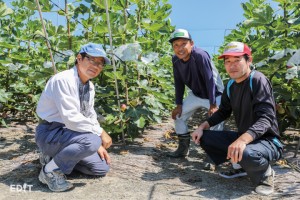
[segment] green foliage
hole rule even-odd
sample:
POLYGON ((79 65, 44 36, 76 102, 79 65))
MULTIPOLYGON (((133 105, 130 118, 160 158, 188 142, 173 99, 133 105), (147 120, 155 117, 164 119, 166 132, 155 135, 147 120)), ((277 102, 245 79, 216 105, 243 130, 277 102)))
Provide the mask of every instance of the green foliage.
MULTIPOLYGON (((56 13, 63 22, 56 26, 49 19, 44 19, 58 72, 74 66, 75 56, 81 45, 90 42, 101 43, 112 58, 114 51, 123 45, 140 44, 140 50, 134 53, 135 57, 128 60, 116 59, 116 72, 112 66, 107 66, 102 74, 93 81, 96 86, 96 110, 106 118, 102 125, 110 134, 119 137, 123 131, 128 137, 134 137, 138 134, 148 125, 152 123, 159 123, 167 112, 173 105, 172 101, 174 93, 171 63, 171 48, 167 41, 170 33, 173 29, 168 18, 171 12, 171 5, 165 0, 116 0, 108 0, 113 42, 114 48, 110 50, 108 33, 107 18, 104 0, 97 0, 73 1, 67 4, 67 10, 57 7, 47 0, 39 0, 43 14, 47 12, 56 13), (127 104, 127 109, 121 113, 116 95, 116 84, 120 97, 120 104, 127 104), (146 57, 156 52, 156 59, 149 61, 145 61, 146 57)), ((8 116, 19 119, 34 119, 36 104, 46 82, 53 74, 51 61, 45 38, 35 2, 31 0, 16 0, 11 2, 12 9, 0 1, 0 104, 0 116, 8 116)), ((286 65, 294 50, 299 49, 300 39, 299 35, 300 23, 300 5, 298 0, 276 0, 280 9, 275 11, 265 0, 251 0, 242 4, 246 20, 238 25, 225 39, 225 43, 235 40, 248 43, 253 49, 254 65, 272 81, 277 104, 281 132, 288 126, 299 128, 300 124, 300 87, 299 76, 291 79, 286 79, 287 72, 286 65), (278 56, 278 52, 283 52, 282 56, 278 56)), ((219 67, 225 82, 227 78, 223 67, 219 67)), ((222 60, 214 59, 219 66, 223 66, 222 60)), ((6 126, 5 118, 0 122, 6 126)), ((129 52, 129 47, 125 54, 129 52)))
MULTIPOLYGON (((299 35, 300 28, 299 24, 300 12, 300 5, 298 0, 292 0, 288 1, 282 0, 276 0, 278 3, 280 14, 279 14, 264 0, 250 0, 250 1, 242 4, 246 20, 238 25, 236 29, 232 31, 229 35, 225 37, 225 43, 232 41, 239 41, 247 43, 252 48, 254 63, 256 66, 257 70, 262 71, 272 82, 277 105, 277 111, 280 130, 282 133, 288 126, 292 126, 296 128, 300 128, 300 97, 299 93, 300 89, 299 71, 297 76, 291 79, 286 79, 287 71, 287 63, 293 54, 291 50, 296 50, 300 48, 300 33, 299 35)), ((218 61, 219 66, 223 64, 222 61, 218 61)), ((298 70, 300 66, 300 61, 298 64, 298 70)), ((222 47, 219 51, 223 51, 222 47)))
MULTIPOLYGON (((101 43, 112 58, 114 50, 124 44, 135 43, 140 45, 141 51, 137 53, 135 59, 123 61, 116 58, 116 72, 112 66, 107 66, 101 75, 93 81, 96 87, 96 95, 95 106, 97 111, 106 118, 102 125, 110 134, 118 136, 123 132, 130 137, 134 137, 138 134, 148 125, 155 122, 160 122, 172 105, 172 101, 174 94, 171 64, 171 49, 167 41, 170 33, 173 29, 168 18, 171 11, 171 5, 164 1, 153 0, 149 1, 123 0, 108 0, 113 42, 114 48, 110 51, 107 21, 104 0, 90 1, 76 1, 66 4, 68 13, 64 8, 59 8, 47 0, 39 0, 43 14, 47 12, 56 13, 60 18, 60 25, 56 25, 46 18, 44 20, 55 61, 57 71, 61 71, 74 66, 74 58, 81 45, 90 42, 101 43), (120 102, 126 104, 128 109, 123 112, 120 111, 116 94, 116 85, 117 83, 120 96, 120 102), (144 58, 154 52, 157 58, 149 62, 145 62, 144 58)), ((7 114, 12 118, 29 120, 34 119, 36 104, 47 80, 53 75, 53 71, 49 51, 46 44, 46 40, 35 2, 31 0, 16 0, 11 2, 12 9, 0 2, 0 89, 0 104, 1 102, 0 114, 7 114)), ((4 119, 0 123, 5 124, 4 119)))

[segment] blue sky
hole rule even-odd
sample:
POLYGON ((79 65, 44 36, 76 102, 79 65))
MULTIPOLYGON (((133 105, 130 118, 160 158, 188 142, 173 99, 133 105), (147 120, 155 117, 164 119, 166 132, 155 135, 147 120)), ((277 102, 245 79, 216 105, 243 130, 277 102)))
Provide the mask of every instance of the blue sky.
POLYGON ((172 6, 172 12, 170 16, 172 25, 176 26, 176 28, 183 28, 188 30, 192 36, 196 46, 201 48, 209 52, 209 54, 218 54, 218 48, 223 44, 224 40, 224 36, 230 32, 230 29, 235 29, 237 24, 245 20, 243 14, 243 10, 241 4, 243 2, 247 2, 247 0, 169 0, 169 2, 172 6))

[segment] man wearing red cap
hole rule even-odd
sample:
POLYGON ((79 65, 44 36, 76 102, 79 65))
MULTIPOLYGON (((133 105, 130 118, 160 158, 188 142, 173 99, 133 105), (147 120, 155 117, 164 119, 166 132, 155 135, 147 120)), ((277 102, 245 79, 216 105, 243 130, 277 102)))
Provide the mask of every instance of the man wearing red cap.
MULTIPOLYGON (((175 123, 175 131, 179 139, 179 144, 177 150, 166 155, 174 158, 184 157, 188 155, 190 140, 190 134, 188 128, 187 121, 197 109, 204 108, 208 110, 208 114, 210 115, 217 110, 220 102, 222 92, 224 88, 222 81, 207 52, 195 46, 190 34, 186 29, 177 29, 172 33, 170 41, 175 54, 172 58, 175 87, 175 98, 176 107, 172 112, 172 117, 175 123), (187 96, 183 100, 185 89, 185 87, 188 87, 189 91, 187 96)), ((223 123, 222 123, 212 128, 213 130, 223 130, 223 123)), ((210 163, 206 164, 208 170, 210 167, 210 163)))
POLYGON ((105 176, 109 169, 110 159, 106 149, 111 146, 112 142, 110 137, 100 125, 97 119, 97 115, 94 109, 94 101, 95 91, 94 86, 91 80, 100 74, 106 64, 111 64, 100 44, 90 43, 82 46, 76 58, 75 66, 68 70, 63 71, 53 76, 47 83, 38 103, 36 111, 41 120, 36 129, 35 139, 40 151, 40 160, 42 167, 39 176, 39 180, 43 183, 48 185, 49 189, 55 192, 67 191, 73 187, 72 183, 66 180, 65 174, 70 174, 74 169, 88 175, 105 176))
MULTIPOLYGON (((218 110, 192 133, 192 138, 195 143, 200 145, 210 157, 216 165, 223 163, 229 160, 233 163, 238 163, 256 186, 255 191, 260 194, 267 195, 271 194, 274 190, 274 177, 275 173, 271 166, 271 164, 279 159, 282 154, 282 145, 278 138, 280 138, 276 116, 275 102, 270 81, 261 73, 250 68, 252 61, 251 49, 246 44, 239 42, 231 42, 225 48, 224 53, 218 58, 224 60, 224 64, 227 72, 232 79, 227 85, 222 95, 221 102, 218 110), (237 131, 216 131, 206 130, 210 127, 229 118, 232 112, 236 121, 237 131)), ((226 178, 236 178, 235 174, 227 173, 219 174, 226 178)))

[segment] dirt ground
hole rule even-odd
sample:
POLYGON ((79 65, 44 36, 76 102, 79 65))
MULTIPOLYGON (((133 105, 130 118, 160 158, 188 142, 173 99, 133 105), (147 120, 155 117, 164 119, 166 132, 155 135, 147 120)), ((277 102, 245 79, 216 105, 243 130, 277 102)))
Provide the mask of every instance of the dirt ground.
MULTIPOLYGON (((296 146, 298 140, 295 133, 290 132, 292 140, 286 141, 286 148, 284 154, 284 159, 273 166, 276 173, 275 179, 275 193, 271 196, 261 196, 253 192, 254 187, 248 178, 244 177, 230 180, 219 177, 218 172, 230 166, 225 164, 218 167, 213 171, 207 171, 203 170, 205 155, 201 148, 192 144, 190 150, 190 155, 185 159, 172 159, 164 156, 167 151, 173 151, 176 147, 176 142, 174 138, 165 138, 166 134, 172 130, 173 125, 172 120, 168 119, 164 123, 149 127, 142 136, 125 145, 115 143, 109 150, 112 160, 111 169, 107 176, 103 178, 91 177, 74 172, 67 178, 76 186, 72 190, 60 193, 53 193, 44 185, 38 181, 38 175, 41 168, 38 158, 37 148, 34 139, 34 135, 36 124, 32 123, 12 123, 9 128, 0 128, 0 199, 82 199, 146 199, 150 200, 185 199, 241 199, 245 200, 278 199, 300 199, 300 174, 299 169, 300 153, 293 159, 296 146)), ((190 124, 191 128, 200 122, 192 120, 190 124)))

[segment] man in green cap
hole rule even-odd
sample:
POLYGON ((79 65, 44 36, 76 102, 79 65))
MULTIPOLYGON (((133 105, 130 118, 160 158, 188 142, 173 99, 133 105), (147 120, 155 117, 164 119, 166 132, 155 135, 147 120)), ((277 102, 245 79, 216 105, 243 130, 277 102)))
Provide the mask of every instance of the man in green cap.
MULTIPOLYGON (((178 158, 187 156, 189 151, 190 141, 190 134, 188 128, 187 121, 194 113, 198 108, 204 108, 208 110, 208 116, 218 110, 218 106, 220 102, 222 92, 224 88, 222 81, 207 52, 194 46, 194 43, 190 34, 186 29, 178 29, 173 32, 169 41, 171 44, 175 54, 172 58, 175 85, 176 107, 172 112, 172 117, 175 123, 175 131, 179 139, 179 144, 177 150, 167 155, 170 157, 178 158), (187 97, 183 100, 186 85, 189 90, 187 97)), ((221 123, 211 129, 218 130, 223 130, 223 123, 221 123)))

